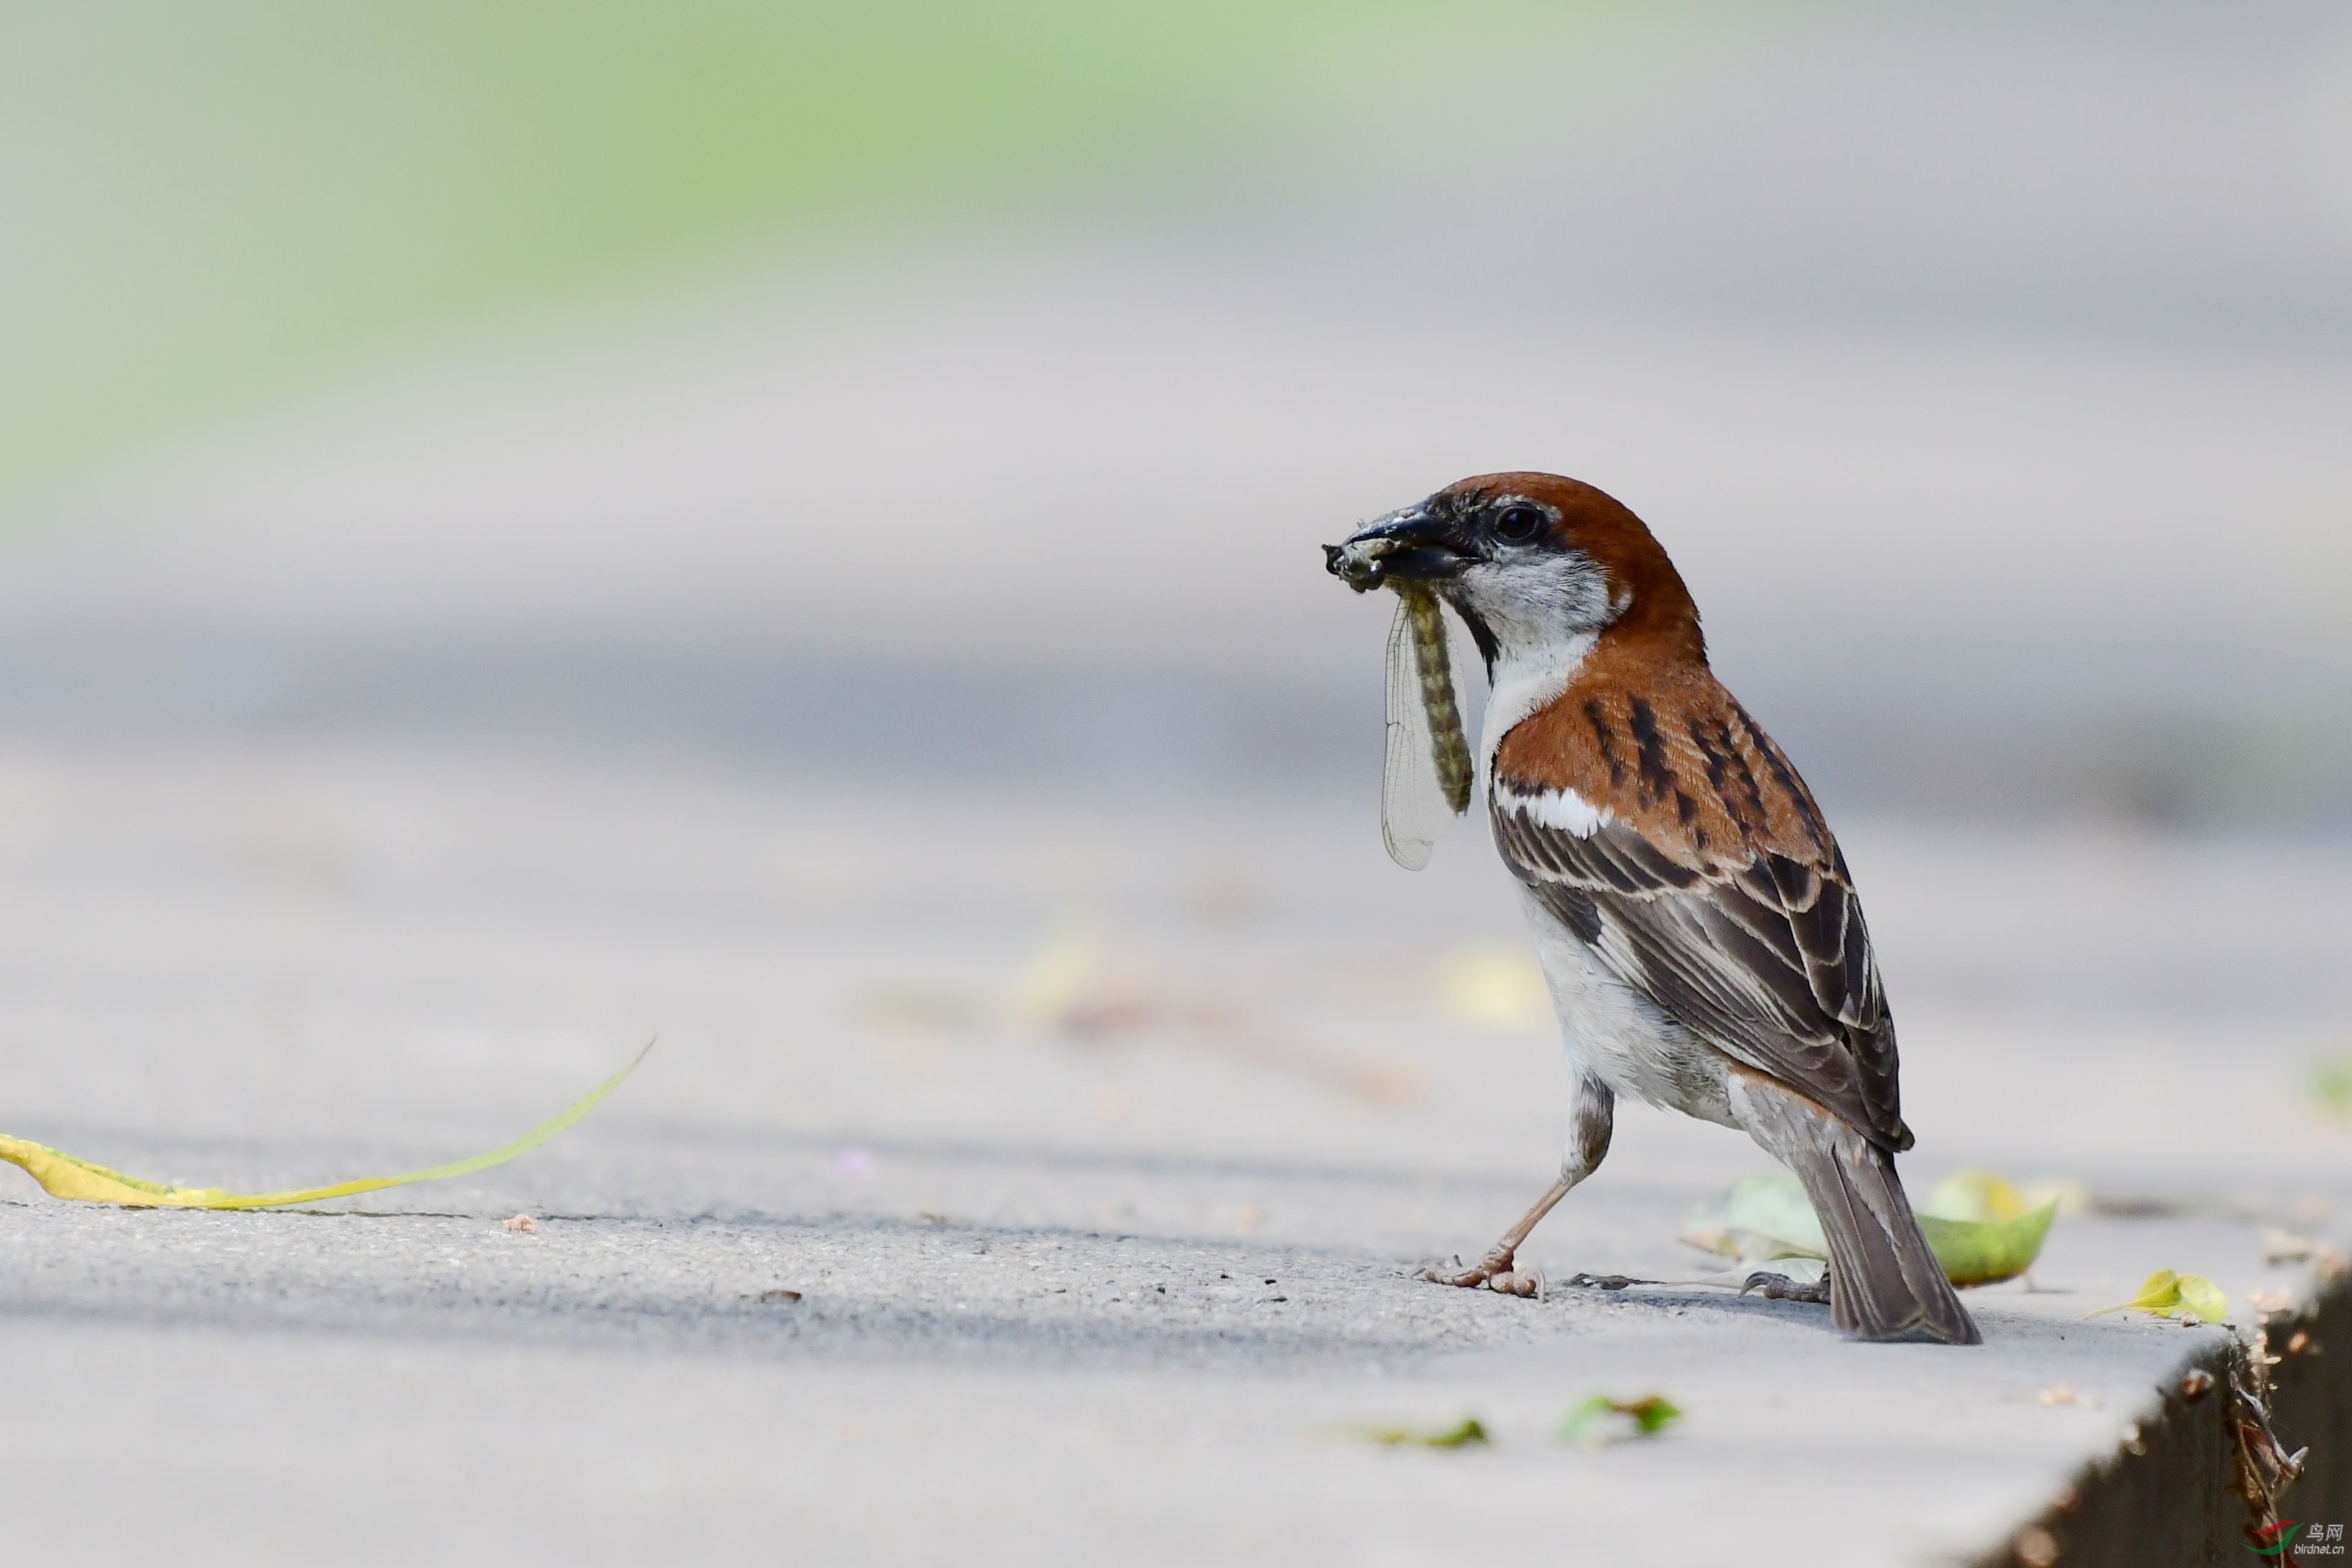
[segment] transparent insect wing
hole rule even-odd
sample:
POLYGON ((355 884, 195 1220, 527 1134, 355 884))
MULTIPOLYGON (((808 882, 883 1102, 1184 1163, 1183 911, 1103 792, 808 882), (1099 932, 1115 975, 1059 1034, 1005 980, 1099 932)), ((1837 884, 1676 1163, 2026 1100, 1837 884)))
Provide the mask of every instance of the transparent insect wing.
POLYGON ((1386 739, 1382 803, 1382 837, 1390 857, 1403 868, 1418 870, 1429 863, 1435 843, 1455 818, 1440 783, 1433 757, 1432 723, 1424 700, 1412 624, 1412 607, 1401 599, 1389 638, 1386 672, 1386 739))

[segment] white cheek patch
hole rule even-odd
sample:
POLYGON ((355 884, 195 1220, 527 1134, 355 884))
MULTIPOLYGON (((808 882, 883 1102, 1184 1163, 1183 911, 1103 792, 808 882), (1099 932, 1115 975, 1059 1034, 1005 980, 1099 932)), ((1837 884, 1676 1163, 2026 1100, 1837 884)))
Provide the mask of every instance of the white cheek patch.
POLYGON ((1526 794, 1499 784, 1495 788, 1495 799, 1507 810, 1516 811, 1531 823, 1568 833, 1579 838, 1589 838, 1616 820, 1612 809, 1590 803, 1572 790, 1555 789, 1526 794))

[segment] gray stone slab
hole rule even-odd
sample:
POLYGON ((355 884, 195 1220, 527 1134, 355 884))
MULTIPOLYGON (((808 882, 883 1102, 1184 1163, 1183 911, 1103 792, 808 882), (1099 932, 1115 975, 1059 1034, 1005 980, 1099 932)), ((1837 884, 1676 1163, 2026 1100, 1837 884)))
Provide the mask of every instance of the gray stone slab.
POLYGON ((661 1035, 640 1077, 557 1144, 491 1173, 289 1214, 151 1214, 55 1204, 11 1175, 0 1210, 0 1484, 12 1548, 89 1561, 699 1560, 737 1553, 877 1561, 1405 1562, 1444 1552, 1541 1550, 1576 1562, 1949 1563, 1990 1553, 2125 1443, 2223 1331, 2084 1314, 2163 1266, 2213 1274, 2249 1321, 2252 1292, 2302 1289, 2311 1266, 2264 1262, 2263 1223, 2337 1237, 2352 1141, 2307 1094, 2311 1067, 2344 1043, 2332 976, 2347 930, 2343 854, 2113 836, 1959 838, 1856 824, 1848 832, 1904 1024, 1913 1184, 1970 1164, 2081 1182, 2109 1210, 2063 1218, 2031 1282, 1976 1292, 1986 1350, 1847 1345, 1815 1308, 1735 1297, 1675 1236, 1687 1207, 1765 1161, 1732 1133, 1631 1110, 1607 1166, 1539 1232, 1530 1254, 1558 1279, 1586 1268, 1687 1283, 1521 1301, 1415 1283, 1413 1260, 1482 1244, 1543 1184, 1555 1154, 1561 1068, 1541 1026, 1482 1026, 1447 996, 1448 975, 1516 951, 1507 889, 1471 833, 1417 879, 1381 861, 1362 802, 1209 810, 923 792, 819 795, 690 767, 289 742, 273 748, 21 752, 0 759, 0 1026, 10 1044, 6 1131, 163 1179, 267 1187, 412 1166, 499 1142, 661 1035), (1591 1393, 1664 1394, 1689 1413, 1665 1437, 1589 1453, 1551 1440, 1561 1414, 1591 1393), (1024 1013, 1042 951, 1085 945, 1089 1028, 1024 1013), (1390 1450, 1360 1438, 1368 1425, 1441 1426, 1475 1413, 1496 1437, 1483 1450, 1390 1450))

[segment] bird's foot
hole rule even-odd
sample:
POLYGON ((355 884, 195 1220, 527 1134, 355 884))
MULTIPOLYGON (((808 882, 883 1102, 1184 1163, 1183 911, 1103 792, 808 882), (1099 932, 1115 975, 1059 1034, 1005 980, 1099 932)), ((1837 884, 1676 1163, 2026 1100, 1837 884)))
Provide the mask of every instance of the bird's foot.
POLYGON ((1800 1283, 1784 1275, 1768 1271, 1759 1271, 1750 1274, 1741 1288, 1740 1295, 1755 1291, 1769 1300, 1799 1301, 1818 1304, 1828 1304, 1831 1300, 1830 1283, 1826 1274, 1818 1281, 1800 1283))
POLYGON ((1453 1268, 1434 1264, 1423 1269, 1419 1278, 1431 1282, 1467 1289, 1486 1288, 1499 1293, 1522 1297, 1548 1298, 1548 1281, 1540 1269, 1516 1269, 1514 1251, 1507 1247, 1490 1250, 1475 1264, 1464 1267, 1458 1256, 1452 1260, 1453 1268))

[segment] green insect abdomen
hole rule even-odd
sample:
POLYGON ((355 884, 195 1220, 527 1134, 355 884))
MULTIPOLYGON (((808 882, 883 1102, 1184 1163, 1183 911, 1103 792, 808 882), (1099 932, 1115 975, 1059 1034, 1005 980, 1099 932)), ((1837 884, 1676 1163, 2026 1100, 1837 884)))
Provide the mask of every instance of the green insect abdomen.
POLYGON ((1475 766, 1463 726, 1451 672, 1447 633, 1442 606, 1434 595, 1423 587, 1391 579, 1391 584, 1403 602, 1410 622, 1423 703, 1430 726, 1434 770, 1447 804, 1457 815, 1466 811, 1471 798, 1475 766))

